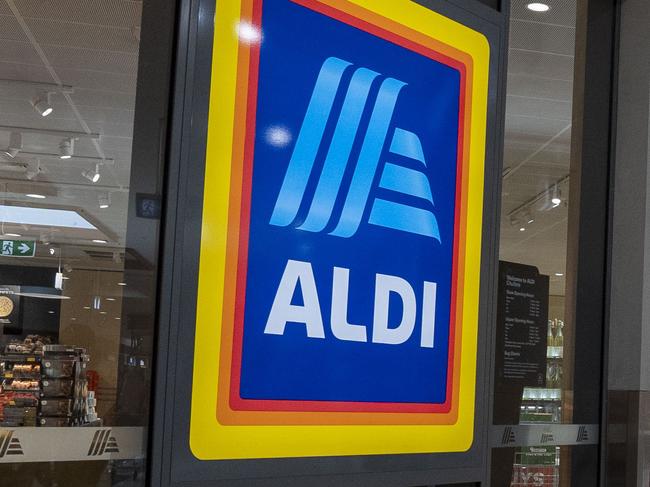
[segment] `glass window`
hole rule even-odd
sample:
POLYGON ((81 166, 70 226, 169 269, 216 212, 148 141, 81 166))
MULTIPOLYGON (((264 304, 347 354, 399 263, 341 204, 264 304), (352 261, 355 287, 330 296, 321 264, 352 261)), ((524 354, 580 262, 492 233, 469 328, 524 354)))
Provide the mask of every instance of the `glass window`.
POLYGON ((42 2, 31 0, 9 0, 0 6, 0 195, 0 425, 0 484, 28 486, 143 486, 154 334, 159 232, 162 198, 162 167, 168 93, 172 7, 127 0, 42 2))
POLYGON ((511 8, 502 203, 493 423, 500 426, 499 447, 492 452, 492 484, 501 486, 540 485, 585 485, 575 481, 580 458, 593 466, 594 480, 597 470, 597 446, 560 446, 581 443, 588 445, 597 442, 597 426, 574 424, 585 421, 584 409, 597 411, 589 423, 598 423, 600 363, 585 364, 586 357, 576 345, 578 338, 600 343, 602 323, 591 323, 587 330, 580 319, 576 290, 579 265, 579 222, 584 216, 578 205, 583 161, 577 148, 582 144, 580 129, 571 119, 580 119, 583 93, 575 89, 584 69, 576 54, 577 19, 585 20, 585 12, 577 15, 576 0, 533 3, 512 0, 511 8), (584 379, 585 369, 592 369, 589 380, 584 379))

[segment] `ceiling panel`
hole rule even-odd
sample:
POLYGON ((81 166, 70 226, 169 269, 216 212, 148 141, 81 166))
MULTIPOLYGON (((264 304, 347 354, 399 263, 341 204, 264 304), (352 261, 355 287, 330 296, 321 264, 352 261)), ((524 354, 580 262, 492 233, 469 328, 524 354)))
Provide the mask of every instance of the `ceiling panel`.
POLYGON ((550 53, 527 51, 516 49, 509 49, 508 72, 511 74, 525 74, 550 79, 569 81, 573 81, 573 74, 574 58, 566 56, 560 56, 550 53))
POLYGON ((1 44, 0 53, 0 62, 8 62, 22 64, 30 64, 39 66, 43 65, 37 53, 31 43, 23 41, 7 40, 3 40, 1 44))
POLYGON ((547 99, 561 100, 570 103, 572 99, 573 82, 564 80, 551 79, 523 73, 513 73, 508 75, 508 92, 511 96, 528 97, 535 97, 547 99))
POLYGON ((85 0, 81 3, 77 0, 58 0, 54 1, 32 0, 13 0, 23 17, 34 19, 53 19, 97 26, 131 27, 140 26, 142 2, 129 0, 85 0))
POLYGON ((521 19, 545 24, 550 26, 559 25, 569 27, 574 27, 576 23, 576 4, 575 0, 544 0, 544 3, 550 6, 550 10, 542 13, 531 11, 525 7, 531 0, 511 0, 511 19, 516 20, 521 19))
MULTIPOLYGON (((29 42, 29 41, 25 34, 18 24, 15 21, 15 17, 10 13, 7 15, 0 14, 0 40, 12 40, 25 42, 29 42)), ((4 5, 4 2, 0 3, 4 5)))
POLYGON ((89 50, 105 52, 114 52, 134 54, 138 52, 138 41, 132 27, 110 27, 93 24, 85 24, 49 19, 27 18, 26 23, 38 42, 47 51, 47 46, 61 46, 77 48, 82 47, 89 50))
POLYGON ((511 4, 511 25, 508 67, 504 161, 505 171, 503 180, 500 259, 537 266, 542 273, 550 276, 551 294, 564 295, 564 276, 555 276, 566 272, 567 205, 569 200, 567 178, 570 166, 576 4, 575 0, 543 0, 552 8, 546 13, 532 12, 526 8, 527 1, 513 0, 511 4), (556 184, 562 181, 559 188, 564 203, 552 209, 551 198, 556 184), (523 214, 529 210, 534 221, 530 224, 524 223, 523 214))
POLYGON ((553 55, 573 58, 575 32, 574 28, 521 20, 513 19, 510 24, 510 42, 509 46, 511 50, 516 49, 553 55))
MULTIPOLYGON (((69 68, 121 74, 130 74, 134 76, 137 74, 137 53, 130 52, 126 53, 88 49, 82 45, 76 47, 68 46, 63 46, 47 45, 42 47, 46 54, 51 65, 57 68, 69 68)), ((62 80, 64 84, 68 84, 67 80, 62 80)))

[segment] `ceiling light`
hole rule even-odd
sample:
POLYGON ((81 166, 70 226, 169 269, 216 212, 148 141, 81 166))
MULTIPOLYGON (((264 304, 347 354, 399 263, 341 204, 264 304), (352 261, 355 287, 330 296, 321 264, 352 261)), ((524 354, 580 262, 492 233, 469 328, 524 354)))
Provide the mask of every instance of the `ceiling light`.
POLYGON ((38 169, 28 169, 25 173, 25 177, 29 180, 33 180, 36 176, 40 174, 40 168, 36 168, 38 169))
POLYGON ((22 138, 22 134, 19 132, 11 132, 9 142, 7 149, 1 151, 2 154, 10 158, 15 158, 18 154, 23 148, 22 138))
POLYGON ((111 200, 110 193, 105 193, 107 194, 103 194, 98 197, 99 207, 100 209, 104 209, 109 208, 111 204, 111 200))
POLYGON ((108 298, 104 298, 108 301, 111 301, 112 302, 116 300, 117 299, 110 297, 106 297, 108 298))
POLYGON ((6 233, 2 236, 5 237, 11 237, 16 238, 21 237, 21 235, 16 233, 6 233))
POLYGON ((101 175, 99 171, 99 164, 97 164, 94 170, 86 170, 82 171, 82 176, 87 179, 93 183, 97 183, 100 179, 101 175))
POLYGON ((533 216, 530 210, 526 210, 523 215, 523 219, 528 223, 526 224, 531 224, 535 221, 533 216))
POLYGON ((83 309, 88 310, 92 309, 89 307, 91 306, 84 306, 83 309))
POLYGON ((562 201, 561 198, 561 194, 556 184, 553 188, 553 190, 551 202, 554 208, 560 205, 562 201))
POLYGON ((109 242, 107 240, 99 239, 93 239, 92 242, 101 244, 105 244, 109 242))
POLYGON ((28 194, 25 195, 25 196, 30 198, 39 199, 44 199, 47 197, 44 195, 32 193, 28 194))
POLYGON ((534 2, 532 3, 527 4, 527 8, 532 11, 537 12, 546 12, 550 10, 550 6, 544 3, 534 2))
MULTIPOLYGON (((3 217, 5 224, 10 224, 24 226, 40 226, 62 228, 71 228, 77 230, 99 230, 94 225, 80 215, 77 211, 46 208, 39 208, 24 206, 12 206, 0 204, 0 213, 3 217)), ((27 194, 27 197, 41 199, 46 198, 46 196, 38 194, 27 194)), ((41 237, 47 237, 46 232, 41 237)))
POLYGON ((118 282, 117 285, 120 286, 125 286, 128 285, 124 282, 118 282))
POLYGON ((43 117, 50 115, 54 111, 50 103, 50 93, 46 92, 43 92, 33 99, 31 103, 34 109, 43 117))
POLYGON ((73 156, 74 152, 74 138, 65 138, 60 141, 59 147, 59 157, 62 159, 69 159, 73 156))
POLYGON ((559 272, 557 272, 556 271, 555 276, 561 277, 565 275, 564 274, 559 272))
POLYGON ((526 228, 522 226, 522 227, 519 228, 520 233, 521 232, 523 232, 527 229, 526 228))

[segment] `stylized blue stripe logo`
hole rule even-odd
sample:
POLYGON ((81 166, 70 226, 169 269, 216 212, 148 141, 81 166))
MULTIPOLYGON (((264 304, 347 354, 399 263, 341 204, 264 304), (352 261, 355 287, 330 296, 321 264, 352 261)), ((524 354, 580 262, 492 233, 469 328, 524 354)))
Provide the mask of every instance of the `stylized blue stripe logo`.
MULTIPOLYGON (((340 191, 346 169, 350 163, 352 148, 359 132, 361 119, 369 100, 372 85, 382 76, 378 73, 363 67, 356 69, 352 74, 307 215, 302 223, 296 224, 297 219, 325 132, 344 74, 352 67, 352 63, 331 56, 324 62, 318 75, 281 189, 270 220, 270 225, 281 226, 295 225, 298 229, 311 232, 321 232, 332 222, 334 207, 340 191)), ((331 235, 346 238, 352 237, 358 230, 371 196, 373 182, 380 165, 381 155, 387 139, 398 97, 405 83, 387 76, 380 83, 360 150, 340 215, 331 235)), ((429 181, 425 175, 426 163, 421 143, 417 135, 401 128, 394 128, 389 153, 416 161, 423 171, 402 166, 392 162, 384 162, 379 184, 380 188, 420 199, 432 210, 434 203, 429 181)), ((441 241, 437 221, 431 210, 407 205, 377 197, 373 199, 368 224, 426 236, 441 241)))

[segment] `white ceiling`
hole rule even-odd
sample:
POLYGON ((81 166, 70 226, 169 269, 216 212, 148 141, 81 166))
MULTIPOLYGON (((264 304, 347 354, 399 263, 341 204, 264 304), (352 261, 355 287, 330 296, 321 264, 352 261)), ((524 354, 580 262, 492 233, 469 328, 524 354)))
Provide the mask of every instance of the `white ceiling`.
MULTIPOLYGON (((141 11, 141 2, 129 0, 0 0, 0 125, 100 133, 101 137, 97 141, 81 138, 75 142, 75 158, 66 161, 54 156, 36 156, 20 154, 13 160, 0 160, 0 189, 6 201, 30 204, 34 202, 23 195, 27 192, 47 194, 47 199, 37 202, 42 205, 80 209, 94 221, 98 222, 110 241, 108 245, 70 239, 64 231, 50 236, 53 244, 73 244, 77 246, 118 248, 124 244, 128 195, 141 11), (50 98, 54 111, 49 117, 42 117, 31 107, 31 100, 42 88, 33 82, 72 86, 71 94, 54 93, 50 98), (100 168, 103 177, 96 185, 81 176, 82 169, 94 169, 96 162, 105 162, 100 168), (30 184, 23 172, 11 170, 11 163, 43 168, 30 184), (98 196, 111 193, 112 206, 107 209, 99 209, 98 196), (16 186, 15 180, 29 183, 16 186)), ((23 151, 35 153, 57 153, 61 137, 44 134, 24 133, 23 151)), ((0 129, 0 148, 8 147, 9 131, 0 129)), ((69 250, 80 258, 89 257, 80 250, 69 250)), ((37 237, 24 228, 19 230, 24 236, 37 237)))
MULTIPOLYGON (((74 91, 70 95, 52 94, 53 115, 43 118, 34 111, 30 102, 40 88, 29 83, 0 82, 0 125, 100 133, 100 140, 81 139, 76 142, 75 156, 115 159, 102 167, 102 179, 95 186, 81 176, 82 169, 93 169, 96 159, 75 158, 65 162, 57 157, 18 156, 15 161, 34 167, 39 163, 44 171, 30 183, 22 172, 6 171, 7 163, 0 165, 0 189, 9 203, 34 204, 23 195, 28 192, 48 193, 47 206, 81 209, 111 237, 108 246, 68 238, 64 231, 48 237, 55 244, 72 244, 66 251, 72 259, 92 261, 90 250, 117 249, 124 245, 137 69, 141 2, 130 0, 0 0, 0 79, 70 85, 74 91), (111 192, 112 206, 104 210, 98 209, 98 196, 111 192), (16 180, 29 184, 15 185, 16 180)), ((512 0, 508 75, 504 166, 509 173, 504 176, 502 202, 501 259, 537 265, 542 273, 551 275, 551 294, 564 294, 564 279, 553 274, 565 270, 567 209, 564 205, 547 211, 538 211, 545 198, 534 200, 569 173, 576 0, 546 0, 551 7, 548 13, 536 13, 526 9, 527 0, 512 0), (536 220, 522 232, 510 223, 510 212, 529 203, 536 220)), ((61 138, 43 134, 23 134, 24 151, 56 153, 61 138)), ((7 147, 10 132, 0 130, 0 148, 7 147)), ((565 202, 569 185, 563 184, 561 188, 565 202)), ((103 259, 105 265, 110 265, 110 259, 103 259)))
POLYGON ((565 274, 566 260, 568 182, 565 178, 569 173, 571 136, 572 94, 573 89, 576 0, 544 0, 551 8, 548 12, 538 13, 527 10, 527 0, 513 0, 511 6, 510 38, 506 112, 506 121, 500 259, 538 266, 541 273, 551 275, 551 294, 564 295, 564 278, 554 274, 565 274), (563 181, 560 187, 563 204, 555 208, 548 209, 549 190, 556 182, 563 181), (522 206, 530 209, 535 222, 528 224, 521 217, 515 225, 511 224, 511 214, 522 206), (520 231, 523 222, 526 231, 520 231))

